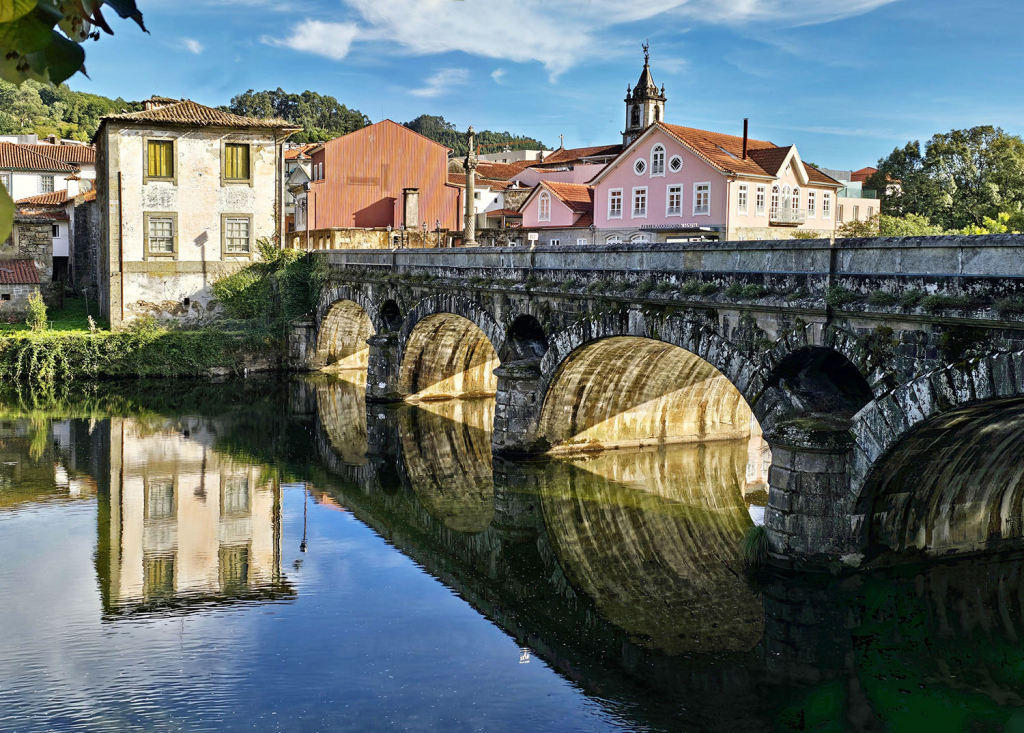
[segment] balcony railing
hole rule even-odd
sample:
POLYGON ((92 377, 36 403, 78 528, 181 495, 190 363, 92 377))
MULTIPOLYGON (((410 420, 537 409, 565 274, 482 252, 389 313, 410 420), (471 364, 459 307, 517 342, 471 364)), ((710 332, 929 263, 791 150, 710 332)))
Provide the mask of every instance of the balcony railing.
POLYGON ((872 199, 878 199, 877 191, 872 189, 860 189, 847 187, 839 188, 838 197, 843 198, 872 199))
POLYGON ((769 213, 769 221, 771 224, 788 225, 800 225, 806 222, 806 210, 797 208, 787 207, 772 207, 769 213))

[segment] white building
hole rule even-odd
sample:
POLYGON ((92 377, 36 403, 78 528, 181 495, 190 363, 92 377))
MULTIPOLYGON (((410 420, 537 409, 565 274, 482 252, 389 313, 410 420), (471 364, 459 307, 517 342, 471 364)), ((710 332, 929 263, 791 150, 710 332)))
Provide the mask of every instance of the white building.
POLYGON ((283 233, 284 177, 284 143, 297 128, 285 121, 242 117, 192 102, 153 97, 142 111, 104 116, 96 135, 101 259, 100 308, 115 330, 139 316, 151 315, 159 319, 195 322, 217 317, 221 311, 211 289, 213 282, 258 258, 257 241, 264 238, 277 243, 283 233))
POLYGON ((67 177, 78 175, 81 170, 74 165, 36 152, 36 148, 42 146, 16 144, 8 142, 0 142, 0 184, 4 185, 11 197, 15 201, 37 195, 67 190, 67 177))

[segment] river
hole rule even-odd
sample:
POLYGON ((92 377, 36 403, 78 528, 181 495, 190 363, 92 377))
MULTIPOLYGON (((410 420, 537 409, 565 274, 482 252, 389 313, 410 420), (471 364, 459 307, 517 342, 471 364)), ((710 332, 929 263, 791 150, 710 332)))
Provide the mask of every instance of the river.
POLYGON ((766 455, 759 441, 726 441, 562 456, 524 463, 491 459, 492 399, 367 408, 360 385, 322 375, 306 380, 98 385, 69 397, 7 392, 0 410, 0 731, 370 731, 995 731, 1024 730, 1024 586, 1019 555, 908 566, 838 578, 748 574, 740 557, 740 539, 764 515, 766 455))

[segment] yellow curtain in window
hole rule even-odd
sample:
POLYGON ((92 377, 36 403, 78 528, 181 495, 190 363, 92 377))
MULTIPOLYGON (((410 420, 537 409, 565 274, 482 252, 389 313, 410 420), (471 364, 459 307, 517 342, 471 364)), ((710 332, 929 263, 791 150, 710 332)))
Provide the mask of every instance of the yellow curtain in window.
POLYGON ((227 144, 225 147, 225 178, 230 179, 240 179, 244 180, 249 178, 249 149, 248 145, 242 144, 227 144))
POLYGON ((173 177, 174 173, 173 164, 173 141, 148 141, 148 177, 163 177, 168 178, 173 177))

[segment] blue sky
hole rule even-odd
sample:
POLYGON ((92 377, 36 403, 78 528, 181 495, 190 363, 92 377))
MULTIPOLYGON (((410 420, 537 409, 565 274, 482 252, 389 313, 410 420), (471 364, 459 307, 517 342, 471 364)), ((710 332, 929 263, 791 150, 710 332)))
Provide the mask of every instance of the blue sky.
POLYGON ((751 136, 783 144, 797 143, 804 159, 832 168, 856 168, 873 164, 897 145, 957 127, 992 123, 1018 135, 1024 131, 1024 98, 1017 92, 1024 67, 1024 46, 1019 40, 1024 8, 1017 0, 973 0, 968 8, 952 0, 328 0, 138 0, 152 35, 146 36, 128 21, 115 24, 116 35, 86 46, 90 80, 79 75, 69 82, 75 89, 134 100, 158 94, 216 105, 247 89, 316 90, 378 119, 405 121, 423 113, 438 114, 459 125, 529 134, 555 146, 563 133, 567 147, 619 142, 626 85, 635 83, 642 67, 641 43, 649 38, 654 79, 666 87, 668 122, 740 135, 743 117, 751 117, 751 136))

